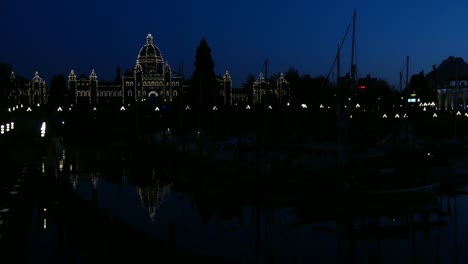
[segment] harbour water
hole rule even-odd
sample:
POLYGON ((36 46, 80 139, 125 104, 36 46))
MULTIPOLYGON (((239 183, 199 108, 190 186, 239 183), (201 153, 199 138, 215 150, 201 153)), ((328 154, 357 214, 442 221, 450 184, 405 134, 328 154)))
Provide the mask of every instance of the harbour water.
POLYGON ((68 163, 64 155, 53 162, 42 159, 27 165, 18 174, 18 183, 11 187, 17 191, 16 197, 9 197, 10 203, 2 206, 10 212, 2 212, 2 247, 9 250, 3 255, 13 260, 4 263, 34 263, 45 261, 49 263, 98 263, 120 260, 139 262, 149 258, 171 262, 181 258, 216 263, 466 263, 468 259, 466 248, 468 195, 463 186, 423 200, 398 200, 381 202, 371 198, 349 201, 326 190, 311 192, 304 188, 284 189, 280 195, 255 190, 260 187, 240 176, 237 180, 217 172, 208 177, 201 177, 185 164, 179 164, 178 169, 160 164, 138 167, 129 161, 75 160, 68 163))

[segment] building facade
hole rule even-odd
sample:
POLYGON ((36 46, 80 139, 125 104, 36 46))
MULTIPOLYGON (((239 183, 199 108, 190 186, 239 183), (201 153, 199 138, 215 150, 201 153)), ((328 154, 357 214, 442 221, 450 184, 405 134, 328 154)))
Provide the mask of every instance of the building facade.
POLYGON ((446 85, 442 87, 437 88, 437 102, 436 104, 437 110, 466 110, 467 106, 468 98, 468 80, 460 80, 456 81, 451 81, 446 85))
POLYGON ((17 79, 15 73, 11 71, 9 86, 7 92, 7 107, 12 108, 26 107, 33 106, 40 106, 47 103, 48 98, 46 82, 42 79, 36 70, 34 77, 29 81, 25 82, 17 79))
POLYGON ((88 78, 78 78, 72 69, 68 77, 69 104, 73 105, 79 105, 88 104, 95 107, 99 105, 107 104, 129 106, 137 102, 144 102, 156 106, 169 104, 177 100, 179 97, 182 85, 182 80, 181 76, 174 76, 170 66, 163 58, 160 50, 153 42, 153 38, 151 34, 147 34, 146 43, 140 50, 133 71, 133 76, 123 76, 120 84, 99 84, 98 77, 93 68, 88 78))
MULTIPOLYGON (((147 34, 145 45, 140 49, 131 75, 122 76, 119 83, 105 83, 99 81, 97 73, 93 68, 88 77, 82 75, 78 77, 73 68, 68 75, 67 92, 67 108, 80 106, 97 108, 108 105, 115 107, 126 107, 141 102, 153 107, 163 107, 180 101, 183 89, 190 89, 190 87, 184 86, 182 77, 172 71, 167 61, 164 61, 161 51, 154 43, 152 34, 147 34)), ((227 70, 224 75, 218 79, 218 89, 217 97, 214 101, 219 106, 264 104, 268 103, 269 105, 280 104, 287 105, 290 101, 290 87, 288 82, 282 74, 272 83, 266 80, 261 72, 251 88, 232 88, 232 78, 227 70)), ((17 81, 13 71, 10 78, 10 86, 8 90, 8 105, 16 105, 39 106, 47 103, 47 91, 46 82, 36 72, 32 80, 25 84, 17 81)), ((191 108, 187 104, 185 108, 191 108)))

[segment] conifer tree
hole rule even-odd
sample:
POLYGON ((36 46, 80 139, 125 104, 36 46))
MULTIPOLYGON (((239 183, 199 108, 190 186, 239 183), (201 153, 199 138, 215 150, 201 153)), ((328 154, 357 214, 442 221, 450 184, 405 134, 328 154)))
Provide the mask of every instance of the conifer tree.
POLYGON ((207 128, 210 124, 208 123, 212 120, 211 113, 213 108, 216 104, 216 93, 218 86, 214 69, 215 65, 211 55, 211 50, 204 38, 203 37, 196 51, 194 72, 193 72, 191 80, 191 90, 190 101, 197 119, 199 128, 207 128))

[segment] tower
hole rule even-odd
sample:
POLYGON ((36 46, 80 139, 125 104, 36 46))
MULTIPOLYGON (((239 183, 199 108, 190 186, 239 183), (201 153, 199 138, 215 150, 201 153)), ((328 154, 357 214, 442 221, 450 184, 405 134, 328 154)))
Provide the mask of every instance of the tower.
POLYGON ((68 96, 67 98, 69 106, 72 106, 77 104, 77 95, 76 91, 77 85, 77 81, 75 73, 73 69, 72 69, 68 77, 68 96))

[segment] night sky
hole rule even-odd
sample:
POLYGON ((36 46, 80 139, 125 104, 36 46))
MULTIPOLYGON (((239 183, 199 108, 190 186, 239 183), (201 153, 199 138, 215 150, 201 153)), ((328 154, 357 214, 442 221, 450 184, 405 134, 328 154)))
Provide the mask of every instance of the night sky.
MULTIPOLYGON (((16 0, 2 2, 0 13, 1 30, 0 61, 9 63, 17 74, 27 78, 32 78, 36 69, 48 83, 53 75, 61 73, 67 76, 72 68, 76 73, 88 76, 94 67, 99 80, 114 80, 116 67, 120 66, 122 71, 133 68, 140 48, 145 44, 147 34, 151 33, 164 58, 175 71, 183 67, 184 74, 190 78, 193 69, 196 48, 203 36, 211 48, 216 74, 222 74, 228 69, 234 81, 234 87, 240 87, 249 73, 256 75, 262 70, 264 60, 268 59, 268 74, 284 72, 290 67, 296 68, 301 75, 309 74, 313 77, 327 74, 333 62, 336 51, 356 8, 356 51, 357 77, 364 77, 368 74, 386 80, 392 85, 398 86, 400 70, 405 73, 406 56, 410 56, 409 75, 422 71, 429 72, 434 64, 439 64, 450 55, 468 58, 468 40, 466 36, 468 1, 363 1, 336 0, 318 1, 278 0, 260 1, 256 0, 216 1, 212 0, 130 1, 115 0, 49 1, 36 1, 16 0)), ((349 34, 342 53, 341 73, 349 72, 351 53, 351 34, 349 34)))

